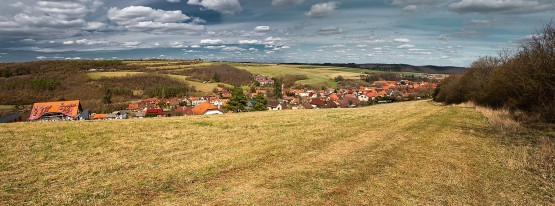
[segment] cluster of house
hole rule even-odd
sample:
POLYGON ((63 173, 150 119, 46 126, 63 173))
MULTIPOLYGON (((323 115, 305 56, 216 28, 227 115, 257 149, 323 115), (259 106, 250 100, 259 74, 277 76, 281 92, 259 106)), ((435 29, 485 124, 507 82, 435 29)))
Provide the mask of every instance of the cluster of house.
POLYGON ((271 78, 267 76, 265 76, 258 74, 254 74, 256 75, 253 75, 255 81, 259 83, 259 85, 263 86, 267 85, 271 85, 274 84, 274 80, 271 78))
MULTIPOLYGON (((293 96, 284 95, 283 99, 280 103, 282 108, 286 108, 287 104, 291 109, 340 108, 344 108, 355 107, 361 104, 370 102, 383 103, 389 103, 394 100, 399 101, 405 101, 423 98, 418 95, 418 91, 432 91, 437 85, 432 83, 422 82, 412 82, 405 80, 402 81, 376 81, 373 87, 360 87, 356 89, 342 89, 338 90, 333 88, 329 88, 325 90, 285 89, 283 94, 289 94, 293 96)), ((272 106, 271 110, 280 110, 280 107, 274 103, 275 107, 272 106)))
MULTIPOLYGON (((174 115, 207 115, 224 114, 223 108, 227 105, 232 95, 228 90, 218 87, 217 93, 210 96, 175 98, 166 99, 152 98, 130 102, 126 109, 105 114, 91 113, 88 109, 83 109, 79 100, 68 101, 34 103, 28 121, 98 120, 155 117, 164 117, 174 115)), ((268 102, 268 110, 339 108, 355 107, 367 102, 386 103, 390 102, 394 99, 403 101, 414 99, 420 99, 419 91, 432 91, 438 86, 434 83, 422 82, 411 82, 403 79, 402 81, 376 81, 372 87, 362 87, 354 89, 337 89, 331 88, 324 90, 296 89, 291 88, 283 89, 283 98, 268 102)), ((255 96, 259 94, 268 94, 267 90, 260 89, 253 92, 245 92, 245 96, 250 97, 251 101, 247 103, 246 109, 248 110, 256 104, 255 96)), ((5 122, 21 120, 21 115, 11 114, 0 119, 5 122)))

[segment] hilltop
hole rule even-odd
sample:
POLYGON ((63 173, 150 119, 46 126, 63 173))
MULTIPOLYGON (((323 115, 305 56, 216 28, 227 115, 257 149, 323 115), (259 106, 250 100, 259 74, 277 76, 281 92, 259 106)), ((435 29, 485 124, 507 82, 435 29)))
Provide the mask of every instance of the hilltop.
POLYGON ((0 124, 0 192, 0 204, 140 204, 163 205, 167 204, 266 205, 364 205, 427 205, 449 204, 462 205, 548 205, 555 202, 553 184, 530 165, 537 150, 532 142, 501 132, 484 117, 473 109, 456 106, 440 106, 428 101, 418 101, 350 109, 307 110, 299 111, 257 112, 216 116, 203 116, 103 121, 29 123, 0 124))
MULTIPOLYGON (((322 64, 312 64, 310 65, 329 66, 342 67, 353 68, 357 68, 367 70, 379 71, 390 72, 406 72, 415 73, 438 74, 462 74, 468 69, 464 67, 450 66, 439 66, 431 65, 417 66, 405 64, 376 64, 378 63, 370 64, 371 63, 365 64, 359 64, 351 63, 345 64, 327 63, 322 64)), ((297 62, 292 64, 298 64, 297 62)))

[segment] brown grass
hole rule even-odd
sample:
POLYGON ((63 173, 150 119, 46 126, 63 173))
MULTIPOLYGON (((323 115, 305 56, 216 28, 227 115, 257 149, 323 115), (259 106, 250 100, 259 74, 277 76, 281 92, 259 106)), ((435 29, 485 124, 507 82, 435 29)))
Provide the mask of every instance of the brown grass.
POLYGON ((528 154, 533 148, 528 144, 503 144, 506 134, 501 133, 480 114, 467 108, 438 106, 426 101, 419 101, 351 109, 343 109, 261 112, 216 116, 203 116, 113 121, 22 123, 0 125, 0 205, 41 204, 164 205, 435 205, 546 205, 554 203, 555 191, 549 188, 549 182, 527 169, 528 154))

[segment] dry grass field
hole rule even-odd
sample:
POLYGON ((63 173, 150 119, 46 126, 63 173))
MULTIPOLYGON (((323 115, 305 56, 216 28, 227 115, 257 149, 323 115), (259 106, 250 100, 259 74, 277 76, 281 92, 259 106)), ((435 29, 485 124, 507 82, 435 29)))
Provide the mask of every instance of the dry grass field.
POLYGON ((515 141, 513 136, 501 132, 484 117, 473 109, 455 106, 438 106, 426 100, 350 109, 310 110, 248 113, 217 116, 204 116, 106 121, 1 124, 0 132, 0 205, 55 204, 195 205, 200 204, 219 205, 547 205, 555 203, 555 191, 551 182, 530 171, 529 155, 537 151, 533 145, 525 141, 515 141))
POLYGON ((88 77, 94 80, 97 80, 103 77, 124 77, 128 75, 132 75, 145 74, 144 72, 134 72, 127 71, 123 72, 93 72, 87 73, 88 77))

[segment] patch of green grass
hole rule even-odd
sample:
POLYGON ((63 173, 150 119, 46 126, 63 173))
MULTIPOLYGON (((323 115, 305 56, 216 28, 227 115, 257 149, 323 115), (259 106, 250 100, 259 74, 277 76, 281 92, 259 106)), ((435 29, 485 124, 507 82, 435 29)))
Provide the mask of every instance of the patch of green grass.
POLYGON ((190 86, 194 86, 196 90, 202 92, 200 93, 208 94, 212 94, 212 90, 217 87, 218 87, 218 84, 222 84, 229 87, 233 87, 233 86, 223 83, 204 83, 187 79, 188 77, 189 76, 175 75, 168 75, 169 77, 177 79, 182 81, 186 83, 190 86))
POLYGON ((0 110, 8 110, 16 108, 15 107, 15 105, 0 105, 0 110))
POLYGON ((4 124, 0 125, 0 197, 0 204, 7 205, 29 204, 132 204, 173 205, 196 204, 223 205, 493 205, 553 205, 555 193, 551 184, 528 170, 528 154, 535 149, 528 144, 510 144, 505 141, 511 137, 499 132, 484 116, 469 108, 435 105, 427 101, 419 101, 373 106, 364 108, 241 113, 232 115, 183 117, 116 121, 95 121, 4 124))

